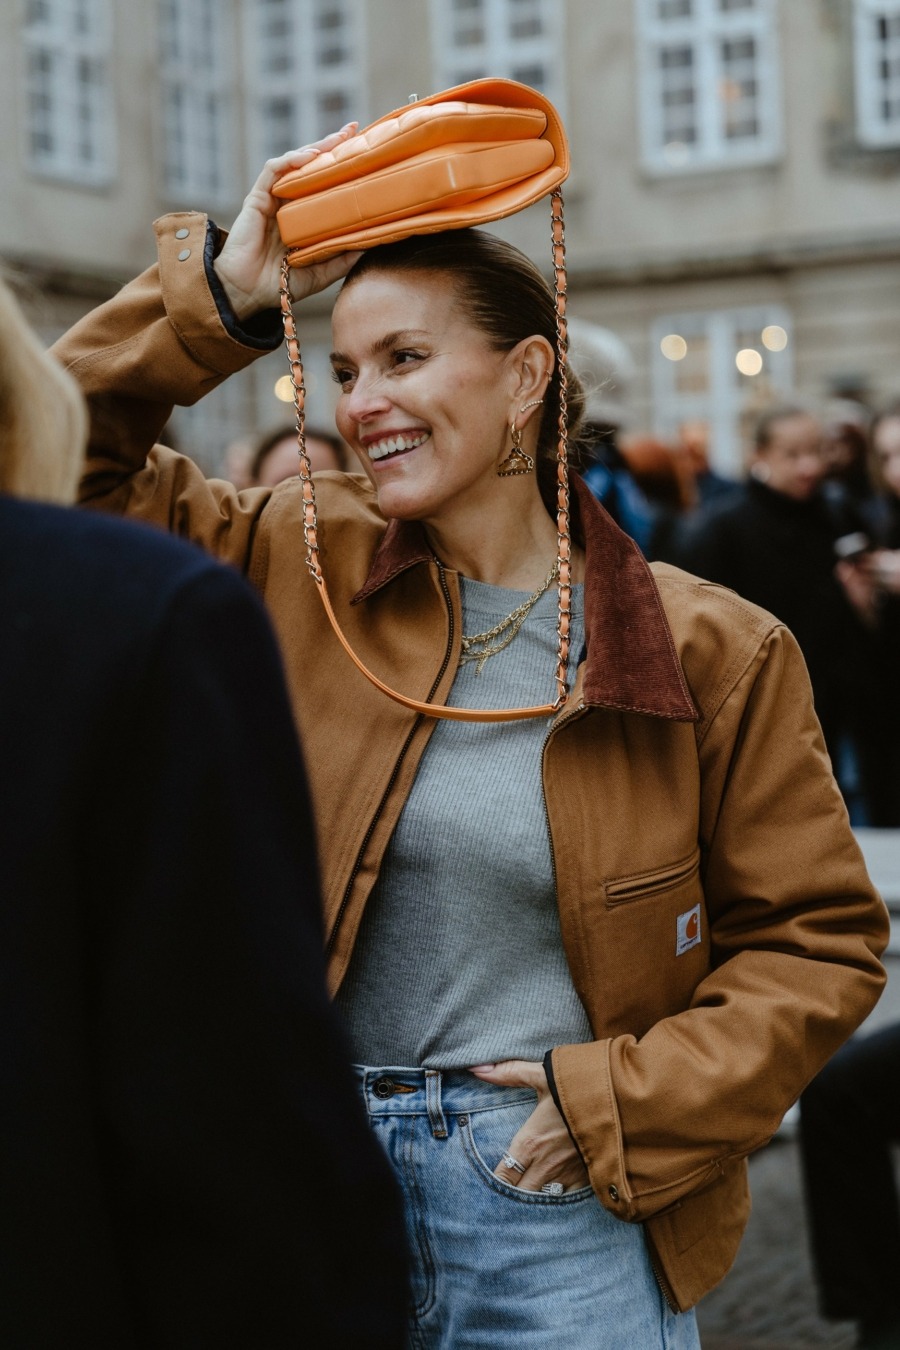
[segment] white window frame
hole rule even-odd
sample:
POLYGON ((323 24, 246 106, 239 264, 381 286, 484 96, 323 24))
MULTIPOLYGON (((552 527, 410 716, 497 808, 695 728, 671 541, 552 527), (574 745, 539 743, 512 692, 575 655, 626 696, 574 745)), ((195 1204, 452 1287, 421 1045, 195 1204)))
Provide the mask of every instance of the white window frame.
POLYGON ((85 186, 104 186, 114 179, 116 154, 114 100, 111 76, 112 62, 113 18, 110 0, 45 0, 42 5, 26 3, 23 10, 22 47, 24 158, 30 172, 85 186), (46 134, 51 144, 42 148, 36 140, 46 134), (86 68, 93 70, 93 79, 84 80, 86 68), (79 16, 90 16, 86 26, 79 22, 79 16), (41 7, 45 12, 42 18, 33 12, 41 7), (38 61, 45 67, 41 73, 35 68, 38 61))
POLYGON ((472 0, 473 8, 479 9, 483 17, 484 40, 477 43, 458 45, 454 26, 454 0, 431 0, 432 63, 435 75, 435 87, 439 89, 487 76, 515 79, 530 84, 539 83, 525 76, 529 70, 538 67, 544 71, 544 78, 539 84, 540 91, 550 99, 561 115, 565 116, 565 91, 564 64, 566 7, 561 0, 472 0), (520 37, 511 36, 510 30, 517 3, 528 3, 536 8, 541 18, 541 32, 520 37))
POLYGON ((793 341, 791 313, 779 303, 663 315, 652 324, 652 387, 655 434, 664 439, 677 437, 679 427, 688 422, 707 423, 713 468, 729 477, 742 478, 745 465, 745 444, 741 429, 742 417, 755 406, 748 396, 757 386, 740 375, 735 362, 738 335, 757 331, 761 336, 756 348, 763 357, 763 374, 767 378, 770 400, 783 401, 793 390, 793 341), (706 338, 709 355, 709 389, 704 393, 681 393, 677 387, 677 363, 666 358, 659 349, 664 336, 678 334, 688 342, 701 335, 706 338), (786 348, 778 353, 769 352, 761 342, 762 330, 770 325, 783 328, 789 337, 786 348))
POLYGON ((161 165, 164 195, 171 200, 196 206, 230 205, 239 194, 236 116, 234 102, 235 72, 234 31, 231 24, 231 9, 212 0, 157 0, 161 140, 162 144, 161 165), (175 22, 176 51, 169 50, 170 31, 162 10, 171 9, 175 22))
MULTIPOLYGON (((344 60, 328 60, 336 52, 321 21, 325 7, 321 0, 280 0, 290 23, 282 69, 274 71, 264 65, 265 48, 260 26, 269 0, 249 0, 244 6, 244 44, 249 56, 246 74, 246 98, 251 120, 251 155, 254 165, 339 129, 344 122, 354 118, 364 125, 369 119, 364 55, 366 51, 366 7, 358 0, 334 0, 346 12, 339 39, 346 53, 344 60), (275 145, 264 109, 274 100, 282 100, 287 110, 288 143, 275 145), (330 111, 325 105, 330 98, 343 100, 344 112, 330 111)), ((272 0, 273 10, 279 0, 272 0)))
POLYGON ((674 175, 706 169, 736 168, 775 161, 782 152, 781 107, 776 0, 754 0, 753 8, 724 12, 720 8, 721 0, 691 0, 691 16, 664 20, 659 17, 659 0, 635 0, 635 21, 637 26, 639 119, 644 170, 655 175, 674 175), (759 135, 745 140, 729 140, 724 131, 719 94, 721 79, 720 48, 722 40, 738 40, 750 37, 756 44, 755 74, 757 89, 754 112, 759 124, 759 135), (659 70, 660 52, 666 48, 682 46, 692 50, 697 138, 694 144, 664 142, 663 88, 659 70))
POLYGON ((854 64, 857 137, 861 145, 874 148, 900 146, 900 0, 854 0, 854 64), (877 24, 884 19, 896 20, 899 33, 885 44, 877 34, 877 24), (886 96, 896 105, 896 113, 885 116, 884 101, 886 96), (888 75, 881 68, 887 58, 894 71, 888 75))

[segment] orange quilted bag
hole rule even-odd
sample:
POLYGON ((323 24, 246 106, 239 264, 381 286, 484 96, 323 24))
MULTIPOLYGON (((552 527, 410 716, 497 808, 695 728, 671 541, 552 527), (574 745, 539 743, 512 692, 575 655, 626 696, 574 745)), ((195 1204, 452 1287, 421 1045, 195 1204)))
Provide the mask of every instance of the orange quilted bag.
POLYGON ((509 79, 480 79, 419 100, 389 113, 337 147, 279 178, 272 191, 284 203, 277 211, 278 226, 292 267, 318 262, 346 250, 357 250, 419 234, 484 223, 515 213, 556 189, 568 174, 569 157, 565 131, 553 105, 537 91, 509 79))

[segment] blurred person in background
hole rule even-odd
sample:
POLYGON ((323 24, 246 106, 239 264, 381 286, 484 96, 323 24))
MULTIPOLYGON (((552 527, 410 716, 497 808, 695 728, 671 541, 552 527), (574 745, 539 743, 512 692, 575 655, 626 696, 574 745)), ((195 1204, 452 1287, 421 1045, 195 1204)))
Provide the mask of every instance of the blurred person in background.
POLYGON ((800 1147, 810 1247, 821 1312, 827 1319, 856 1321, 860 1350, 900 1350, 900 1209, 892 1150, 900 1141, 900 1024, 895 1023, 851 1040, 840 1049, 800 1097, 800 1147), (851 1203, 840 1203, 849 1175, 853 1177, 851 1203))
MULTIPOLYGON (((821 1310, 826 1318, 858 1322, 860 1350, 900 1350, 900 1208, 893 1154, 900 1140, 900 1024, 894 1024, 853 1040, 841 1049, 803 1094, 800 1103, 800 1139, 810 1244, 821 1310), (845 1184, 849 1165, 853 1175, 853 1201, 849 1206, 835 1203, 845 1184)), ((874 481, 881 494, 866 504, 873 547, 860 562, 878 595, 876 632, 882 762, 880 825, 900 826, 900 485, 900 401, 894 401, 874 417, 869 430, 874 481)))
MULTIPOLYGON (((289 478, 297 476, 299 471, 297 432, 292 423, 271 429, 250 443, 247 449, 247 478, 243 486, 259 486, 272 487, 289 478)), ((323 470, 346 470, 348 466, 346 449, 340 437, 335 433, 311 425, 306 428, 306 447, 313 473, 323 470)))
POLYGON ((726 476, 713 469, 709 444, 709 425, 702 421, 689 421, 681 424, 679 428, 679 442, 687 455, 693 474, 696 493, 695 507, 702 507, 733 494, 739 485, 734 479, 726 476))
POLYGON ((875 590, 861 561, 870 542, 858 526, 858 517, 835 508, 822 491, 825 469, 822 422, 801 405, 788 405, 767 411, 757 422, 749 479, 737 493, 698 512, 680 540, 678 561, 689 571, 725 585, 779 617, 796 636, 806 660, 818 715, 837 776, 857 824, 870 824, 880 817, 881 751, 874 644, 875 590))
POLYGON ((837 504, 858 512, 861 522, 877 492, 870 467, 869 432, 870 413, 864 405, 852 399, 835 399, 826 404, 823 413, 823 453, 825 468, 823 485, 826 495, 837 504))
POLYGON ((404 1240, 398 1194, 354 1092, 344 1034, 325 992, 314 824, 274 635, 259 600, 241 578, 194 547, 141 526, 69 509, 82 470, 88 418, 77 385, 42 349, 0 279, 0 961, 0 1340, 5 1350, 183 1350, 290 1346, 400 1350, 405 1314, 404 1240))
POLYGON ((650 437, 631 436, 622 441, 622 456, 635 481, 646 499, 652 516, 647 540, 643 551, 648 560, 676 561, 678 548, 677 533, 679 526, 697 503, 697 490, 692 464, 685 450, 650 437))
POLYGON ((655 523, 655 513, 622 455, 619 438, 627 418, 628 393, 634 376, 634 361, 626 345, 611 331, 599 325, 570 316, 568 320, 568 363, 579 379, 585 392, 585 414, 577 445, 572 447, 574 462, 578 464, 588 487, 619 527, 635 540, 643 551, 649 548, 655 523))
POLYGON ((876 636, 880 690, 879 701, 883 711, 884 793, 886 810, 881 823, 900 827, 900 665, 900 401, 895 401, 884 408, 873 420, 870 431, 873 474, 879 493, 868 503, 867 516, 873 547, 863 560, 863 565, 876 592, 876 636))
POLYGON ((871 450, 874 478, 880 493, 869 509, 869 522, 876 550, 870 562, 878 583, 889 593, 894 595, 900 592, 900 492, 900 399, 889 404, 873 419, 870 430, 871 450))

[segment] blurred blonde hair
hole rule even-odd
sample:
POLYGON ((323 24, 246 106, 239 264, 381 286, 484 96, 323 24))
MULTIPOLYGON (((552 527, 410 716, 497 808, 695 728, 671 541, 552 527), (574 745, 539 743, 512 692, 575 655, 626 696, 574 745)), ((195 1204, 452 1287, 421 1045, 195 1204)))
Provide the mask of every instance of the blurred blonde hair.
POLYGON ((88 424, 86 407, 78 384, 45 350, 25 318, 6 279, 0 273, 0 491, 16 496, 65 504, 74 502, 83 464, 88 424))

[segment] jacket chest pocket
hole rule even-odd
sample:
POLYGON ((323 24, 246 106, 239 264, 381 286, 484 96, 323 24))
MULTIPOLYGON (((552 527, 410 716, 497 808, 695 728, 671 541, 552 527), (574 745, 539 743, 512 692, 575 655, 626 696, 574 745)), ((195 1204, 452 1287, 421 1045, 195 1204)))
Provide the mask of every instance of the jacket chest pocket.
POLYGON ((650 898, 683 887, 699 876, 700 854, 698 850, 687 859, 663 868, 608 881, 605 886, 606 903, 609 907, 650 898))
POLYGON ((700 875, 700 849, 689 856, 659 869, 606 880, 594 941, 598 944, 593 954, 593 965, 600 978, 600 1000, 609 1012, 605 1034, 630 1033, 640 1037, 659 1020, 688 1008, 697 985, 709 971, 710 945, 706 910, 700 875))

